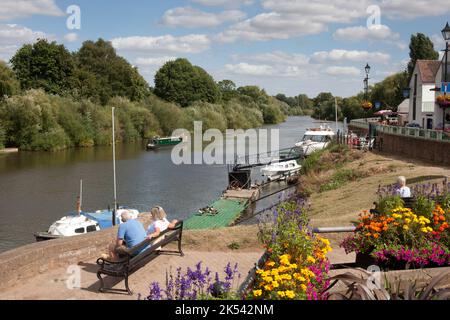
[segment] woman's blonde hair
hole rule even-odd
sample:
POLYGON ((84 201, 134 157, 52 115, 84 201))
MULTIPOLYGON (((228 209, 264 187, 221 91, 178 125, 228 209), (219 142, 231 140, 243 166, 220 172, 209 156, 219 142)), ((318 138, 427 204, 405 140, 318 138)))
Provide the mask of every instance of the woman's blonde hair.
POLYGON ((151 214, 153 218, 153 219, 160 220, 164 220, 162 219, 166 218, 166 213, 163 208, 159 206, 156 206, 151 209, 151 214))

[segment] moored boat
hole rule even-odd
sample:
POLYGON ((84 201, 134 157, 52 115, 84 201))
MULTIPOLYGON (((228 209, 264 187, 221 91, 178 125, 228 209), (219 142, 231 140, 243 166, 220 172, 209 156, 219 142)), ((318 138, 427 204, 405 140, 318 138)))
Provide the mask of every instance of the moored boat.
POLYGON ((295 147, 299 148, 303 155, 304 156, 309 156, 312 152, 326 148, 329 144, 335 137, 335 132, 331 128, 323 126, 319 126, 321 127, 308 129, 305 133, 301 141, 297 142, 295 145, 295 147))
POLYGON ((156 149, 161 147, 165 147, 177 145, 183 141, 183 137, 155 137, 147 144, 146 148, 149 150, 156 149))
POLYGON ((271 181, 275 180, 282 179, 295 174, 299 172, 302 166, 298 164, 296 160, 288 160, 290 161, 278 162, 267 165, 261 169, 262 175, 267 177, 271 181))

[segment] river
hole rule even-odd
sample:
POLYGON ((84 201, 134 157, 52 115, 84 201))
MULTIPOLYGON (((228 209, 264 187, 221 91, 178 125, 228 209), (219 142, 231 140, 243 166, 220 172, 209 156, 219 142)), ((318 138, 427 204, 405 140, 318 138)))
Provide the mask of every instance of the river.
MULTIPOLYGON (((8 250, 34 241, 33 233, 47 230, 50 224, 75 209, 76 198, 79 192, 79 180, 83 179, 83 210, 88 211, 106 208, 112 204, 113 194, 112 154, 110 147, 97 147, 93 148, 71 149, 53 153, 41 152, 20 152, 0 155, 0 252, 8 250)), ((171 160, 171 150, 146 151, 141 143, 120 144, 116 147, 118 198, 119 204, 128 205, 143 210, 148 210, 154 205, 159 205, 165 208, 171 218, 184 219, 200 208, 207 205, 218 198, 227 185, 227 165, 174 165, 171 160)), ((289 117, 286 122, 276 125, 262 127, 268 129, 279 129, 280 148, 290 147, 301 138, 306 129, 316 125, 311 117, 289 117)))

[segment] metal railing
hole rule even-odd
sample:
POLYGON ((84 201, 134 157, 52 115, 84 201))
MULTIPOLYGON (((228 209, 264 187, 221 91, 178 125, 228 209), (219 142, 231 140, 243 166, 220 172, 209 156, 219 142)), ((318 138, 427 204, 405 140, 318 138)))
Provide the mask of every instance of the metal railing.
POLYGON ((365 129, 369 129, 369 122, 376 126, 377 132, 382 133, 394 135, 420 139, 433 141, 450 143, 450 133, 439 130, 435 130, 416 128, 402 127, 398 126, 384 125, 377 123, 380 118, 369 118, 365 119, 356 119, 350 121, 350 125, 357 128, 365 129))

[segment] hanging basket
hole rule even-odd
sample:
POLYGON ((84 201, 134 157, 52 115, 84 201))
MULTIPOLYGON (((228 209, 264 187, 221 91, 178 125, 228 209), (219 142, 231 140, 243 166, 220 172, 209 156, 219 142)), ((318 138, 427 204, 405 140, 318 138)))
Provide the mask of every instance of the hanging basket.
POLYGON ((439 106, 443 108, 450 107, 450 95, 441 95, 436 98, 436 102, 439 106))
POLYGON ((362 108, 366 110, 368 110, 372 109, 373 106, 371 102, 367 101, 366 101, 362 103, 362 108))

